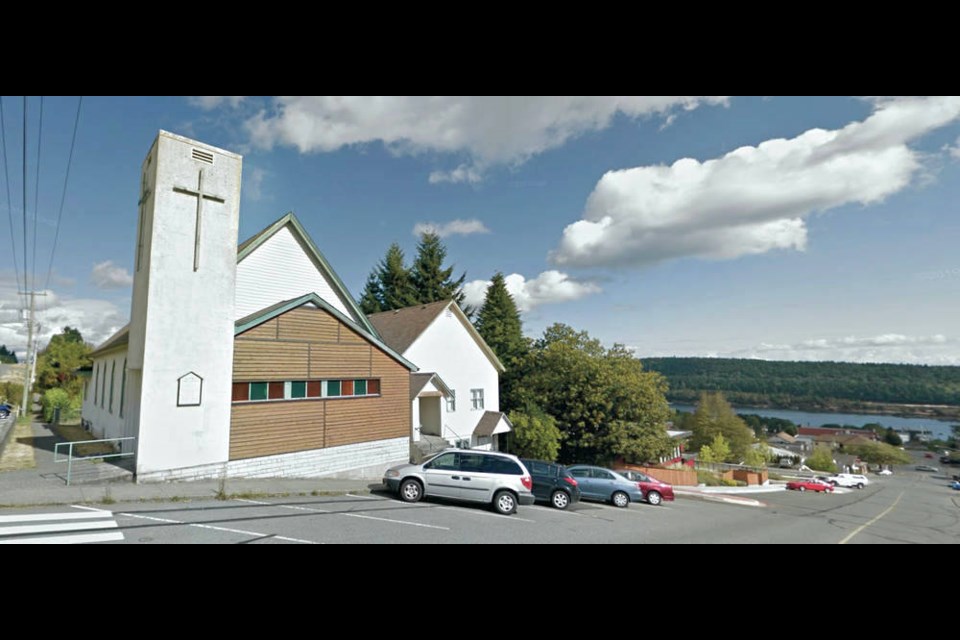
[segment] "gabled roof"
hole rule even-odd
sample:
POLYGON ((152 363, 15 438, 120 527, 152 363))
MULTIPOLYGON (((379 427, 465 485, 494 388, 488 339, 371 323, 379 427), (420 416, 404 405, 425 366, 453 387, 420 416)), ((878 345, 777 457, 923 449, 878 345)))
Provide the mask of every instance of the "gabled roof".
POLYGON ((129 343, 129 323, 128 323, 105 341, 90 354, 90 358, 95 358, 108 352, 122 347, 126 347, 129 343))
POLYGON ((410 384, 410 400, 414 400, 427 385, 432 382, 435 387, 446 397, 452 395, 448 386, 436 372, 426 372, 424 373, 412 373, 410 384))
POLYGON ((411 371, 415 371, 419 368, 407 360, 380 340, 377 336, 356 323, 328 303, 315 293, 310 293, 291 300, 282 301, 235 321, 235 336, 291 310, 307 304, 312 304, 329 313, 355 331, 362 337, 411 371))
POLYGON ((474 436, 491 436, 495 433, 502 432, 513 429, 513 425, 505 414, 501 412, 489 411, 485 411, 483 415, 478 422, 473 432, 474 436), (503 421, 509 429, 497 431, 497 427, 503 421))
POLYGON ((384 341, 400 353, 405 353, 441 314, 449 308, 458 318, 474 340, 496 369, 501 373, 506 370, 491 348, 486 343, 460 308, 453 300, 446 300, 378 313, 369 315, 369 319, 384 341))
POLYGON ((782 431, 778 433, 775 436, 785 442, 793 444, 797 442, 796 438, 786 432, 782 431))
POLYGON ((289 226, 290 230, 300 242, 321 272, 331 284, 335 292, 348 309, 357 317, 367 332, 379 337, 376 329, 362 312, 353 297, 337 274, 326 260, 293 212, 288 213, 238 246, 237 259, 238 264, 265 242, 283 228, 289 226))

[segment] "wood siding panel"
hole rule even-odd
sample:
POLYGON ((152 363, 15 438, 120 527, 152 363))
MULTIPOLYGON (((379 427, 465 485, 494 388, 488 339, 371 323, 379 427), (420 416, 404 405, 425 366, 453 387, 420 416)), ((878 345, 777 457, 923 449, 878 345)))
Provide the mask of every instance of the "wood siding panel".
POLYGON ((290 311, 279 317, 279 340, 297 340, 315 342, 337 342, 340 322, 324 310, 311 307, 302 307, 290 311))
POLYGON ((233 405, 231 417, 230 460, 249 458, 323 448, 324 444, 324 414, 326 401, 307 401, 281 402, 233 405))
POLYGON ((308 344, 260 341, 249 341, 235 340, 233 377, 235 381, 258 381, 304 379, 308 376, 308 344))
POLYGON ((275 340, 277 336, 278 320, 275 318, 245 332, 237 337, 238 340, 249 339, 264 339, 275 340))
POLYGON ((309 378, 340 378, 369 377, 371 370, 370 364, 372 347, 368 344, 310 344, 310 367, 309 378))
POLYGON ((340 326, 339 341, 344 344, 368 344, 368 342, 362 337, 346 326, 342 325, 340 326))
POLYGON ((326 446, 331 447, 383 439, 410 436, 410 402, 398 402, 396 398, 358 398, 327 401, 326 446))

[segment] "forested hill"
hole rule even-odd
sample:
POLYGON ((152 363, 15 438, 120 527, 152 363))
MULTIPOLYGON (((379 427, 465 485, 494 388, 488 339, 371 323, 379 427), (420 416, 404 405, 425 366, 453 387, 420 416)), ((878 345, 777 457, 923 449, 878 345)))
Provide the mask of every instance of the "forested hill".
POLYGON ((670 387, 668 397, 671 401, 696 401, 701 391, 721 391, 735 404, 765 406, 815 405, 822 406, 829 400, 906 404, 960 405, 960 367, 889 364, 863 364, 832 362, 789 362, 737 359, 671 357, 667 358, 642 358, 644 369, 660 372, 667 378, 670 387))

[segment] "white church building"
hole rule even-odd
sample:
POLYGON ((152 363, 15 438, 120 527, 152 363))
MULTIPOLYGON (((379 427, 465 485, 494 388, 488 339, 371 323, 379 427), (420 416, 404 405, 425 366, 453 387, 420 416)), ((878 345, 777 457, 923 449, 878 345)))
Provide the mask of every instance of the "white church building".
MULTIPOLYGON (((289 213, 237 247, 242 156, 161 130, 143 162, 130 323, 94 350, 92 371, 84 387, 83 421, 97 438, 130 437, 123 450, 136 452, 136 481, 233 477, 378 476, 384 467, 408 460, 411 435, 410 384, 416 365, 382 339, 295 216, 289 213)), ((497 384, 492 378, 483 383, 487 402, 496 403, 497 384)))

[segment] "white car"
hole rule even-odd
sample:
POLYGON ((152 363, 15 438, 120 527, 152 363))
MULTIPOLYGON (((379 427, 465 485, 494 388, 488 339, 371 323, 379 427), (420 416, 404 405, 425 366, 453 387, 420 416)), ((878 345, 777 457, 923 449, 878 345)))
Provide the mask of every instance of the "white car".
POLYGON ((865 475, 841 473, 829 477, 828 480, 833 486, 850 487, 854 487, 861 489, 865 486, 869 485, 869 480, 865 475))
POLYGON ((879 471, 878 470, 877 474, 883 476, 888 476, 893 475, 893 472, 889 469, 883 469, 879 471))

